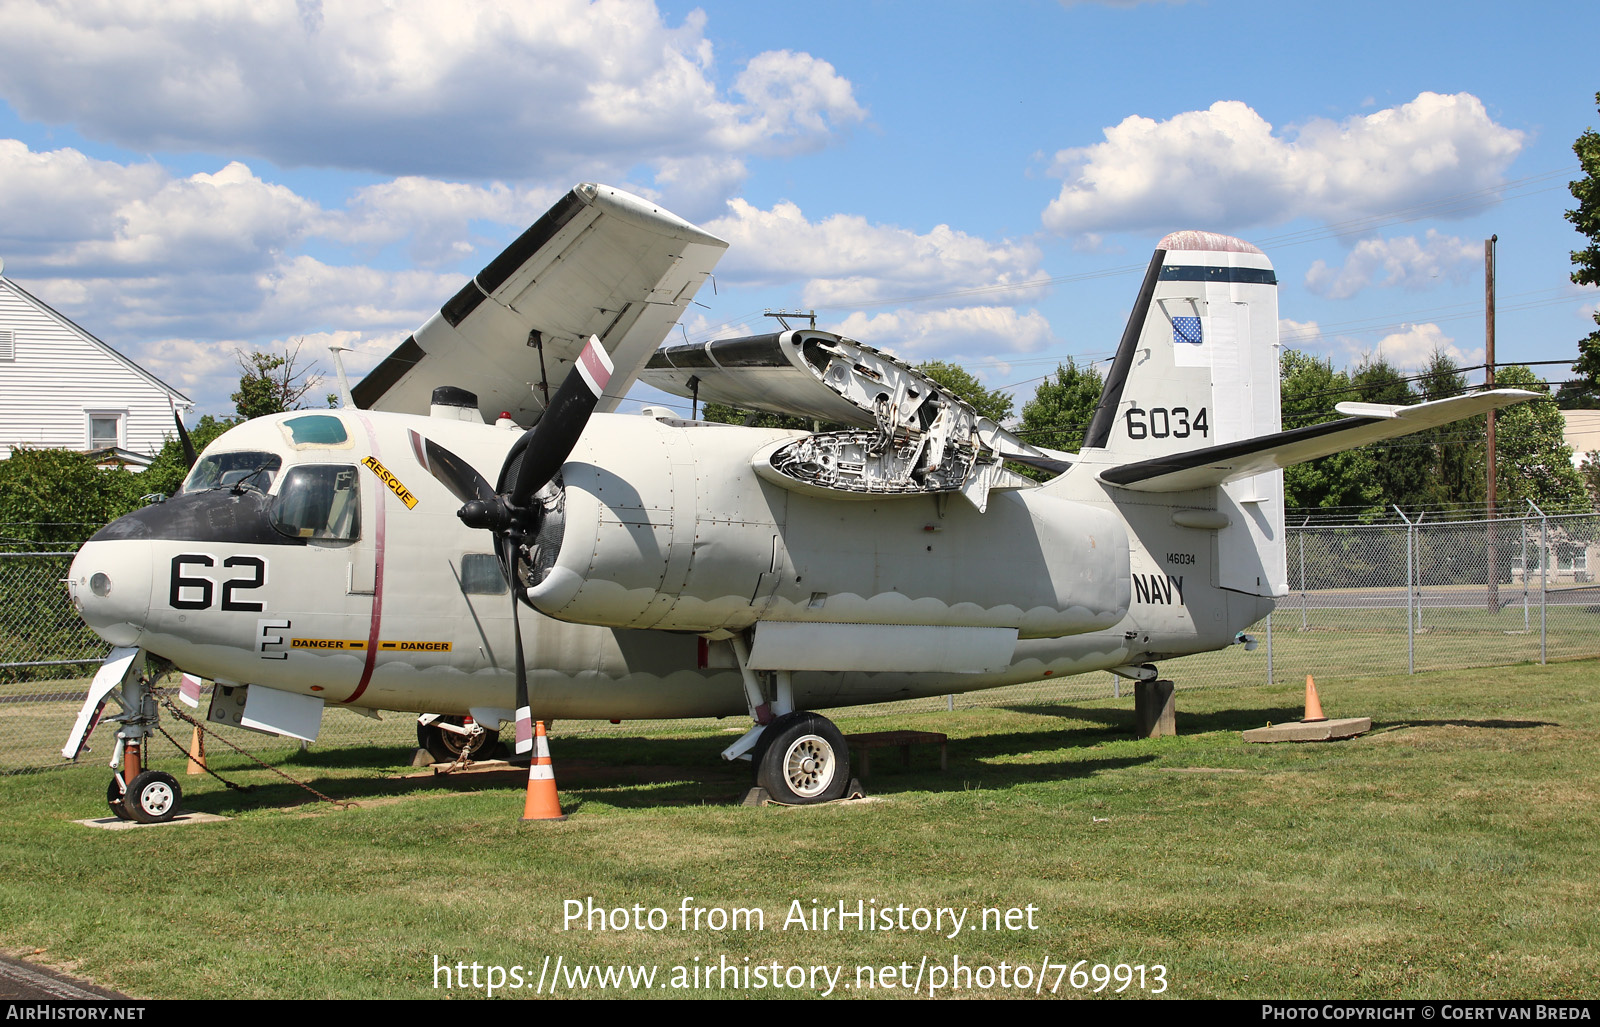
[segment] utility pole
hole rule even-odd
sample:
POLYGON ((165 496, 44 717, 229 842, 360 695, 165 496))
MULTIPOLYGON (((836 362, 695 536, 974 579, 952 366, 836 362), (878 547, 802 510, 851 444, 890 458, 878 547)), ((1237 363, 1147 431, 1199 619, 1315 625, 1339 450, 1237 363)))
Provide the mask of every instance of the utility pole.
MULTIPOLYGON (((1487 560, 1487 608, 1490 613, 1498 612, 1498 566, 1495 539, 1495 524, 1497 489, 1496 452, 1496 413, 1492 408, 1487 414, 1486 453, 1487 560)), ((1495 246, 1497 239, 1496 233, 1485 241, 1485 333, 1486 387, 1493 390, 1495 383, 1495 246)))

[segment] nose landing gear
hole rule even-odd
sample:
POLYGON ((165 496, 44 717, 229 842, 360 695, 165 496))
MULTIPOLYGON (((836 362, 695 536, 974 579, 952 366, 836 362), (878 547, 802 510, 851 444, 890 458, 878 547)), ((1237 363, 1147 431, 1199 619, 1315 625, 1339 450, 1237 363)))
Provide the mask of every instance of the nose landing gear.
POLYGON ((115 773, 106 791, 109 810, 119 819, 151 824, 169 821, 177 814, 182 792, 175 778, 163 772, 146 770, 142 767, 142 742, 159 723, 158 702, 144 674, 144 651, 137 648, 115 648, 96 673, 62 755, 73 760, 83 751, 107 701, 114 699, 123 710, 105 720, 120 725, 110 765, 115 773))

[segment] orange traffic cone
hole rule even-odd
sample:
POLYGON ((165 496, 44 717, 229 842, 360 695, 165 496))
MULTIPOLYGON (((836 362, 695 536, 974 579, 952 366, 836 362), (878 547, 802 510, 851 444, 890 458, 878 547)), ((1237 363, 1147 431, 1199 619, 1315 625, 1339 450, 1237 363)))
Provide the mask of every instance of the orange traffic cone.
POLYGON ((1305 714, 1301 723, 1309 723, 1325 721, 1328 719, 1323 712, 1312 675, 1308 674, 1306 680, 1305 714))
POLYGON ((561 812, 544 721, 536 721, 534 756, 530 765, 523 821, 563 821, 568 818, 561 812))

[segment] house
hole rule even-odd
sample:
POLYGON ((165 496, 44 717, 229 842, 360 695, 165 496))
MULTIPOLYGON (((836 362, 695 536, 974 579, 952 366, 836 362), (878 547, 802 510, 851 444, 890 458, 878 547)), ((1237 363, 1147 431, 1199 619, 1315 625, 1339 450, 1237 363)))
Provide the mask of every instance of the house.
POLYGON ((119 464, 138 471, 146 467, 174 431, 173 410, 192 411, 194 403, 0 273, 0 459, 8 458, 15 447, 58 448, 97 453, 104 465, 119 464))

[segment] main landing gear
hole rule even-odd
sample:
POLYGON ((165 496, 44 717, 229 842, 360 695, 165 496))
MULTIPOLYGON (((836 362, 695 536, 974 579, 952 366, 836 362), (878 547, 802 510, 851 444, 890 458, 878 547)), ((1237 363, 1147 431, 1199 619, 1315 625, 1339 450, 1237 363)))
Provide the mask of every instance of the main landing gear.
POLYGON ((801 711, 789 713, 768 724, 762 733, 753 754, 757 784, 779 803, 798 805, 830 801, 844 796, 850 781, 850 765, 848 747, 842 734, 830 720, 815 713, 801 711))
POLYGON ((803 805, 827 802, 844 797, 851 785, 849 749, 843 735, 832 722, 817 713, 794 710, 791 672, 783 671, 770 672, 773 698, 768 701, 757 673, 748 666, 749 651, 744 639, 736 635, 731 641, 743 677, 747 704, 755 726, 721 754, 726 760, 751 759, 757 784, 774 801, 788 805, 803 805))
POLYGON ((453 763, 461 759, 487 759, 498 744, 498 731, 484 727, 471 719, 457 716, 425 715, 418 720, 417 734, 419 747, 425 749, 436 763, 453 763))

